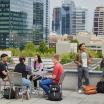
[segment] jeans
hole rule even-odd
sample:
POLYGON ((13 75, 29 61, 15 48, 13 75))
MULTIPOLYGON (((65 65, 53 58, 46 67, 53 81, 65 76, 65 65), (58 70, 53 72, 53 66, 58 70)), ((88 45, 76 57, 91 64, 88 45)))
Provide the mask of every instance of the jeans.
POLYGON ((25 86, 30 88, 31 84, 30 80, 26 79, 27 78, 22 78, 23 84, 25 86))
POLYGON ((88 67, 78 67, 78 89, 81 89, 82 87, 82 80, 84 77, 85 83, 83 84, 88 85, 89 85, 89 76, 88 67))
POLYGON ((51 86, 53 82, 52 79, 48 78, 46 79, 44 79, 40 80, 39 84, 41 88, 45 91, 46 95, 50 94, 49 93, 50 87, 50 84, 51 86))

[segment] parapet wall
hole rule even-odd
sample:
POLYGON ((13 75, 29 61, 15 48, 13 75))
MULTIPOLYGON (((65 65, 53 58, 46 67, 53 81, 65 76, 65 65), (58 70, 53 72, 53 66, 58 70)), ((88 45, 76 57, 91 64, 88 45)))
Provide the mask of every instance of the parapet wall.
MULTIPOLYGON (((78 86, 77 88, 78 83, 77 85, 78 82, 77 71, 78 70, 67 70, 69 71, 65 71, 65 78, 63 82, 63 89, 68 90, 77 90, 78 86)), ((90 84, 92 85, 96 85, 99 80, 100 82, 102 71, 89 71, 90 84)))

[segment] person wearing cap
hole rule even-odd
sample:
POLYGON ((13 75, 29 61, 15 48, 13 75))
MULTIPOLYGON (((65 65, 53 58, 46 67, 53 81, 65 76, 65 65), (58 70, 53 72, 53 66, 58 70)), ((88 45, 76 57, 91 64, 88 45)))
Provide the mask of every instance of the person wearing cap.
POLYGON ((8 55, 4 53, 1 55, 0 70, 0 77, 4 80, 8 80, 8 69, 7 71, 8 65, 7 67, 8 55))

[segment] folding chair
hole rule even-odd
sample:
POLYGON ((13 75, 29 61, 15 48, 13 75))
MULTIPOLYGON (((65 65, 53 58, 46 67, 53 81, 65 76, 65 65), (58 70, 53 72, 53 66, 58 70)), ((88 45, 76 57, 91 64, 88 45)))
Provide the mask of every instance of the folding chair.
MULTIPOLYGON (((22 74, 17 72, 9 72, 8 74, 10 85, 10 89, 14 87, 22 88, 21 89, 22 93, 23 91, 23 86, 24 88, 22 78, 22 74)), ((23 93, 22 95, 22 102, 23 100, 23 93)), ((11 94, 11 89, 10 92, 11 94)), ((10 99, 10 94, 9 97, 10 99)))
MULTIPOLYGON (((2 87, 2 79, 0 77, 0 96, 2 93, 2 89, 1 91, 2 87)), ((1 95, 0 97, 1 99, 1 95)))
POLYGON ((62 92, 62 86, 65 76, 65 72, 63 72, 61 76, 58 84, 60 86, 61 94, 62 92))
POLYGON ((1 77, 0 80, 0 93, 1 93, 2 81, 1 77))

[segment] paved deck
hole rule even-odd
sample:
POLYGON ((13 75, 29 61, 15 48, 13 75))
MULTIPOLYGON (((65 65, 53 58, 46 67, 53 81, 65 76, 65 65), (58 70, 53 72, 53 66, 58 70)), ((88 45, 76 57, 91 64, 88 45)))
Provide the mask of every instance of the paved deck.
POLYGON ((0 104, 104 104, 104 94, 98 94, 90 95, 78 94, 77 92, 73 91, 72 91, 67 90, 63 91, 63 100, 61 101, 51 101, 47 100, 41 96, 39 97, 35 97, 35 96, 29 100, 23 100, 23 103, 21 99, 16 99, 18 100, 14 99, 15 100, 0 99, 0 104))

